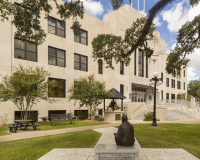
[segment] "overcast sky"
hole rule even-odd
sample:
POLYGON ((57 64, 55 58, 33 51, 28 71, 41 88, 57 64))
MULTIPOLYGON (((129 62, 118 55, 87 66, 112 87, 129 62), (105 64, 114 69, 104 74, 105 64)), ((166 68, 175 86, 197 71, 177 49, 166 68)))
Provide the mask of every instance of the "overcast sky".
MULTIPOLYGON (((170 4, 165 8, 161 11, 158 14, 154 20, 154 22, 156 26, 156 30, 160 32, 160 37, 166 41, 166 52, 168 52, 175 47, 176 42, 177 32, 186 21, 191 21, 196 15, 200 14, 200 4, 197 6, 192 8, 189 3, 189 0, 175 0, 174 2, 170 4)), ((109 13, 109 12, 113 11, 113 9, 111 5, 110 0, 100 0, 100 3, 95 0, 88 0, 86 3, 86 0, 80 0, 84 2, 85 12, 90 14, 102 20, 104 15, 109 13)), ((187 78, 188 78, 188 82, 192 80, 199 79, 200 75, 200 48, 193 53, 193 54, 187 57, 191 60, 188 67, 187 78)), ((146 0, 145 3, 145 12, 144 9, 144 0, 139 0, 139 8, 140 12, 148 13, 148 10, 159 0, 146 0)), ((132 3, 133 8, 137 9, 138 11, 138 0, 133 0, 133 5, 132 3)), ((129 0, 124 0, 124 4, 130 4, 129 0)))

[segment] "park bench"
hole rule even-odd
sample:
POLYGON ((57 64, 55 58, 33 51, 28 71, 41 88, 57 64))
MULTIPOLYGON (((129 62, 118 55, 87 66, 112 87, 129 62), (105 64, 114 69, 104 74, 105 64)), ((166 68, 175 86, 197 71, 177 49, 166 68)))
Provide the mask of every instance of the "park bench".
POLYGON ((7 126, 10 128, 10 132, 16 133, 17 128, 16 124, 11 124, 7 126))
POLYGON ((37 123, 33 123, 33 129, 36 130, 36 126, 37 127, 41 125, 37 123))
POLYGON ((70 121, 70 124, 74 123, 75 124, 74 120, 76 119, 74 118, 69 114, 51 114, 51 121, 52 119, 51 125, 55 126, 56 125, 56 121, 70 121))

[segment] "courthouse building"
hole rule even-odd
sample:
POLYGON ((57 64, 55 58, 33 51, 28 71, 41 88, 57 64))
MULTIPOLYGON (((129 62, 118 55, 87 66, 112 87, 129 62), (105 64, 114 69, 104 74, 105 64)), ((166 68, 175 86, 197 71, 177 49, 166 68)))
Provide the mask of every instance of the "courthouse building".
MULTIPOLYGON (((136 19, 142 17, 143 15, 129 5, 125 5, 117 10, 111 12, 104 16, 103 21, 86 13, 84 14, 84 18, 80 19, 81 29, 78 36, 75 36, 72 29, 70 29, 72 23, 72 19, 68 19, 62 24, 60 17, 57 13, 56 7, 54 3, 50 1, 54 7, 50 14, 51 18, 50 21, 44 19, 45 12, 42 14, 41 25, 47 34, 45 42, 39 46, 35 46, 24 43, 14 37, 15 26, 11 25, 10 21, 0 22, 0 75, 12 75, 14 67, 18 67, 20 64, 25 67, 31 66, 34 67, 39 66, 51 73, 50 79, 55 79, 58 83, 54 97, 60 101, 51 104, 45 101, 41 101, 33 106, 33 111, 38 112, 38 120, 41 120, 40 117, 48 116, 52 113, 67 113, 71 112, 75 115, 77 114, 77 110, 85 110, 87 113, 88 108, 84 107, 80 109, 78 103, 75 107, 73 101, 68 101, 66 92, 70 85, 74 83, 74 79, 83 76, 94 74, 97 80, 106 82, 106 89, 110 89, 114 88, 125 95, 124 104, 129 104, 129 106, 136 106, 143 104, 145 107, 153 105, 153 87, 149 86, 149 82, 155 71, 159 73, 158 78, 162 78, 163 84, 158 86, 157 95, 158 103, 166 99, 175 99, 178 93, 187 93, 187 69, 181 70, 181 77, 177 78, 167 74, 165 70, 167 53, 162 54, 158 56, 152 56, 158 60, 155 63, 146 58, 142 53, 139 48, 131 55, 131 60, 130 65, 126 67, 123 62, 116 64, 114 62, 114 70, 105 68, 105 63, 99 65, 92 57, 92 48, 91 41, 99 34, 112 34, 118 36, 124 36, 125 30, 131 26, 136 19)), ((7 114, 9 119, 8 123, 13 123, 14 119, 19 113, 18 109, 11 101, 0 104, 0 117, 7 114)), ((161 52, 165 52, 166 44, 164 40, 160 38, 160 33, 155 30, 155 35, 158 39, 158 44, 149 43, 155 50, 154 55, 157 55, 161 52)), ((98 108, 97 115, 103 115, 103 103, 98 108)), ((108 106, 109 100, 106 100, 106 106, 108 106)), ((13 19, 14 15, 9 18, 13 19)))

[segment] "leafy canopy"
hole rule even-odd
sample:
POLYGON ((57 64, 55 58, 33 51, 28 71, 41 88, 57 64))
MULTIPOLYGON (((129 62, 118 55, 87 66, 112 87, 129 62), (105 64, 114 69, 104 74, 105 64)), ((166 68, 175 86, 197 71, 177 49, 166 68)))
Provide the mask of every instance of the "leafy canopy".
POLYGON ((50 74, 42 68, 36 67, 35 69, 31 68, 33 67, 25 68, 22 66, 18 67, 20 68, 14 68, 16 69, 12 76, 8 76, 8 75, 2 77, 2 83, 0 83, 0 102, 6 102, 10 100, 11 101, 17 106, 21 113, 22 117, 23 118, 27 119, 30 113, 30 112, 27 111, 31 111, 33 105, 42 100, 49 101, 47 102, 51 103, 55 101, 52 97, 53 93, 52 92, 52 88, 56 87, 56 82, 54 81, 48 81, 47 78, 50 74))
POLYGON ((67 92, 69 94, 68 99, 69 97, 69 101, 74 100, 74 105, 75 105, 77 101, 80 105, 80 108, 84 106, 89 107, 90 113, 93 117, 97 106, 101 104, 104 97, 107 97, 112 96, 112 93, 111 93, 105 89, 105 82, 101 82, 95 79, 94 74, 93 74, 86 77, 81 77, 77 79, 74 80, 74 84, 72 84, 67 92))
POLYGON ((193 96, 194 97, 199 101, 200 99, 200 80, 193 80, 191 81, 190 82, 188 87, 188 91, 187 91, 189 95, 193 96))
MULTIPOLYGON (((107 65, 108 66, 105 67, 114 69, 112 63, 114 59, 116 63, 122 61, 128 66, 130 62, 131 58, 130 57, 133 51, 134 51, 132 47, 134 43, 136 43, 140 37, 142 33, 142 29, 144 26, 147 19, 146 17, 142 17, 142 18, 136 20, 136 22, 133 22, 132 26, 125 31, 125 35, 124 40, 121 36, 117 36, 110 34, 100 34, 95 38, 94 38, 92 42, 93 52, 93 57, 94 59, 99 61, 103 59, 104 59, 107 65)), ((150 48, 148 44, 150 41, 155 43, 156 39, 153 33, 155 30, 153 23, 147 35, 144 39, 144 41, 139 42, 139 47, 144 49, 141 51, 144 52, 148 57, 153 54, 153 48, 150 48)))

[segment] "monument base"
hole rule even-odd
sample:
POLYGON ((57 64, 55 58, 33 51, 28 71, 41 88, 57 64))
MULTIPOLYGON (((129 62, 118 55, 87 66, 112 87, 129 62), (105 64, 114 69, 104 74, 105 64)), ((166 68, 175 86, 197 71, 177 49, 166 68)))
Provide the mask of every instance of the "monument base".
POLYGON ((139 146, 138 144, 134 144, 134 146, 119 146, 115 144, 97 144, 94 150, 95 154, 95 160, 138 160, 139 146))
POLYGON ((159 129, 159 127, 157 126, 151 126, 150 129, 159 129))

